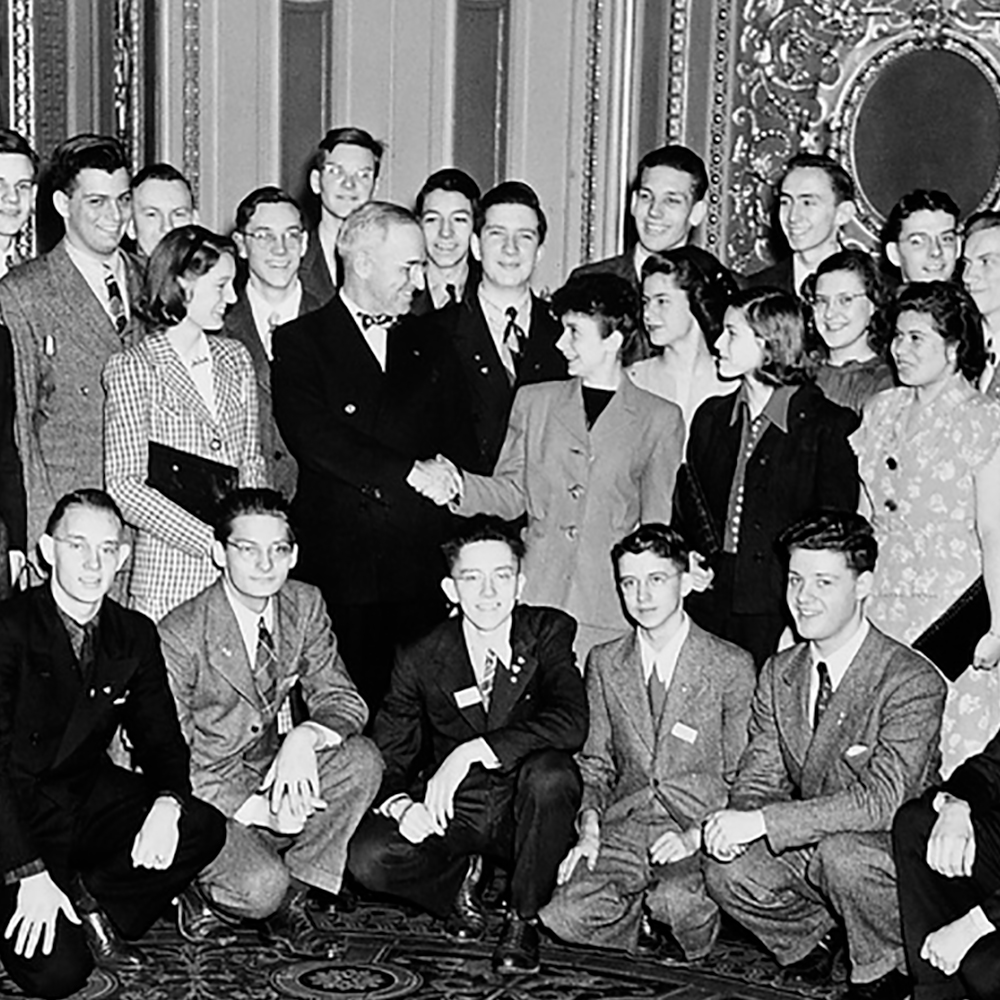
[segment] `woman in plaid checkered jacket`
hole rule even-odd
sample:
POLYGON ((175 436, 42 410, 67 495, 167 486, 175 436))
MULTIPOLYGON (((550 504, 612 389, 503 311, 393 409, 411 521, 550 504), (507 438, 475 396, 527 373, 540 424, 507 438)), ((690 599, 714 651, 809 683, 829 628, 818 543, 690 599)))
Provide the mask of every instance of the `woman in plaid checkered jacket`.
POLYGON ((103 375, 106 397, 104 420, 104 471, 107 488, 137 531, 129 595, 131 605, 156 620, 212 582, 219 573, 211 558, 212 528, 188 509, 200 507, 183 496, 172 499, 150 484, 149 453, 152 442, 232 468, 240 486, 265 486, 265 468, 259 445, 256 383, 250 355, 240 342, 206 334, 221 328, 228 303, 234 302, 235 248, 230 240, 191 224, 170 232, 156 248, 149 264, 146 311, 154 330, 142 342, 108 360, 103 375))

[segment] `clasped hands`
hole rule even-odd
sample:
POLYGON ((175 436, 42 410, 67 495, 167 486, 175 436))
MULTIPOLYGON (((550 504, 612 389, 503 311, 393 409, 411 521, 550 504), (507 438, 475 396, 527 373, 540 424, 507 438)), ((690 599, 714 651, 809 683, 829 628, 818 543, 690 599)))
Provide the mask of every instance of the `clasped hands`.
POLYGON ((446 456, 438 454, 434 458, 416 461, 406 479, 407 484, 437 505, 442 506, 448 503, 461 493, 462 485, 461 472, 446 456))
POLYGON ((317 737, 311 726, 306 723, 295 727, 286 736, 262 783, 261 793, 269 793, 270 827, 280 833, 296 833, 303 829, 306 821, 315 811, 326 808, 327 803, 321 798, 316 749, 317 737))

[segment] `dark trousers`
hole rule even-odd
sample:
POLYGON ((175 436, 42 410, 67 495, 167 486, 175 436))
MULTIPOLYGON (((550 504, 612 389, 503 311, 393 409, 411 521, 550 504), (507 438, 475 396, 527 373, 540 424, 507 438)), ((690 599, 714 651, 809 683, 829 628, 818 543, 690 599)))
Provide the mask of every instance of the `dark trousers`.
POLYGON ((454 802, 455 813, 443 836, 433 835, 414 845, 398 832, 397 823, 378 814, 369 812, 358 828, 350 845, 348 867, 354 877, 368 889, 408 899, 440 917, 447 916, 465 875, 470 855, 482 854, 512 865, 510 892, 512 908, 522 917, 533 918, 552 895, 558 866, 574 841, 574 825, 583 790, 579 772, 571 754, 549 750, 529 754, 513 774, 503 775, 475 766, 457 790, 454 802))
POLYGON ((925 862, 926 846, 937 817, 932 804, 933 792, 907 803, 896 814, 893 830, 893 844, 898 877, 898 887, 904 944, 908 966, 914 981, 913 1000, 948 1000, 968 997, 972 1000, 997 1000, 1000 996, 1000 931, 985 935, 969 950, 955 974, 947 976, 920 957, 920 950, 927 935, 961 917, 1000 889, 1000 816, 995 813, 973 819, 975 857, 971 876, 950 878, 932 871, 925 862))
POLYGON ((431 599, 375 604, 354 605, 336 604, 327 599, 327 605, 342 658, 351 677, 369 709, 369 728, 388 690, 397 648, 411 643, 424 636, 446 617, 447 608, 442 594, 431 599))
MULTIPOLYGON (((146 817, 156 794, 142 777, 109 764, 87 797, 76 803, 73 811, 39 794, 30 832, 51 877, 73 902, 73 878, 78 876, 124 938, 139 939, 167 906, 221 850, 225 839, 225 819, 214 807, 194 799, 181 811, 179 841, 173 862, 167 871, 133 867, 131 856, 133 842, 146 817)), ((0 939, 0 960, 13 981, 30 996, 64 997, 84 987, 93 964, 81 927, 59 916, 53 952, 43 955, 39 946, 30 960, 13 952, 14 939, 0 939)), ((0 886, 0 927, 6 927, 16 907, 19 884, 0 886)))

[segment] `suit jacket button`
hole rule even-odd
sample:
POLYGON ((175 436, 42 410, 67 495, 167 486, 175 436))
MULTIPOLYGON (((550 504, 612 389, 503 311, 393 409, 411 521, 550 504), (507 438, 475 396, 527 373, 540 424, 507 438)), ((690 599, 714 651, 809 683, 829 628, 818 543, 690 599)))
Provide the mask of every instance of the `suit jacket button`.
POLYGON ((577 530, 576 526, 569 526, 566 530, 566 536, 571 540, 575 540, 577 536, 577 530))
POLYGON ((217 438, 213 438, 210 442, 210 446, 211 450, 216 451, 220 450, 222 447, 222 443, 221 439, 217 438))
POLYGON ((89 386, 84 385, 80 387, 80 391, 83 396, 89 396, 90 390, 89 386))
POLYGON ((37 746, 40 741, 40 734, 36 732, 30 735, 29 741, 32 746, 37 746))
POLYGON ((344 406, 344 412, 349 415, 353 415, 356 411, 357 408, 355 404, 349 403, 344 406))
POLYGON ((252 724, 250 727, 250 731, 255 734, 260 731, 260 726, 256 724, 252 724))
POLYGON ((898 504, 895 500, 891 499, 887 499, 884 503, 885 508, 889 511, 894 513, 898 508, 898 504))

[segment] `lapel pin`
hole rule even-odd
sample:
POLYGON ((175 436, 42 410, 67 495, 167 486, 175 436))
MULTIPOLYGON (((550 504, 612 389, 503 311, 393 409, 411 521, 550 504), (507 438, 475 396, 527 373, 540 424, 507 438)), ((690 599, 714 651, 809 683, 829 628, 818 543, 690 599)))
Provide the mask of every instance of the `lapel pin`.
POLYGON ((356 405, 352 403, 347 403, 344 408, 344 412, 349 415, 353 415, 356 411, 356 405))
POLYGON ((106 685, 103 689, 103 693, 106 695, 110 695, 111 693, 111 687, 106 685))

